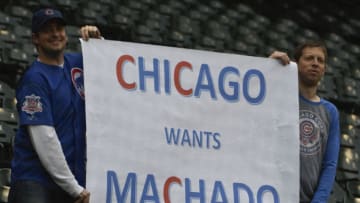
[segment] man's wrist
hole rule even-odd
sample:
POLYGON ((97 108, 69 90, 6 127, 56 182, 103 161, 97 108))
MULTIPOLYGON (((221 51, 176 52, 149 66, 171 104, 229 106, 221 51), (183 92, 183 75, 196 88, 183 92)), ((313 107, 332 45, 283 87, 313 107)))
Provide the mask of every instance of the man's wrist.
POLYGON ((79 194, 79 196, 75 199, 82 199, 88 196, 89 194, 90 196, 90 192, 85 189, 79 194))

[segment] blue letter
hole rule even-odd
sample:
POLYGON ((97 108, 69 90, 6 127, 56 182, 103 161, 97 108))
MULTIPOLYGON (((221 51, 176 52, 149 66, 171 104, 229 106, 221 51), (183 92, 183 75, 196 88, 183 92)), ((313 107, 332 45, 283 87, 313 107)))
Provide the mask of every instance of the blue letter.
POLYGON ((205 203, 205 195, 204 180, 199 180, 199 192, 192 192, 190 191, 191 187, 191 183, 189 178, 186 178, 185 181, 185 199, 186 199, 185 203, 191 203, 191 199, 194 198, 196 198, 200 200, 200 203, 205 203))
POLYGON ((165 128, 165 132, 167 143, 170 144, 173 142, 176 145, 178 145, 180 130, 181 129, 178 129, 176 134, 175 135, 174 128, 172 128, 171 127, 170 132, 169 134, 166 126, 165 128))
POLYGON ((252 69, 245 73, 243 84, 243 93, 245 98, 249 103, 254 104, 260 104, 263 100, 265 96, 266 88, 265 79, 263 75, 260 71, 255 69, 252 69), (249 82, 252 77, 253 77, 256 76, 259 78, 260 86, 259 93, 257 97, 251 97, 249 94, 249 82))
POLYGON ((156 203, 160 203, 158 193, 155 182, 154 176, 150 174, 148 174, 146 179, 145 182, 141 198, 140 203, 145 203, 147 201, 151 201, 156 203), (152 191, 152 195, 149 195, 147 194, 149 190, 150 188, 152 191))
POLYGON ((231 94, 227 94, 224 87, 224 83, 226 75, 230 74, 228 73, 233 73, 238 76, 239 76, 239 70, 233 67, 226 67, 222 69, 219 75, 219 79, 218 83, 219 87, 219 90, 224 99, 231 101, 237 101, 239 98, 239 83, 234 81, 230 81, 229 84, 229 88, 230 86, 233 90, 233 93, 231 94))
POLYGON ((217 145, 213 145, 213 148, 216 149, 220 149, 221 145, 221 143, 219 139, 220 135, 219 133, 215 132, 213 135, 214 140, 216 144, 217 145))
POLYGON ((212 98, 215 99, 216 99, 215 91, 214 89, 213 82, 208 65, 206 64, 202 64, 200 69, 198 78, 196 86, 194 95, 198 97, 200 97, 200 90, 209 90, 212 98), (204 77, 207 81, 207 84, 202 84, 204 77))
POLYGON ((139 57, 139 74, 140 88, 142 91, 146 91, 145 82, 145 78, 146 76, 155 78, 154 79, 154 82, 155 92, 159 93, 160 89, 159 84, 159 73, 158 68, 159 70, 159 64, 158 59, 154 58, 153 61, 153 71, 145 71, 144 57, 139 57))
POLYGON ((212 194, 211 203, 227 203, 228 201, 225 193, 224 188, 221 182, 220 181, 216 181, 214 185, 213 193, 212 194), (221 200, 222 201, 217 201, 217 200, 219 196, 220 194, 221 200))
POLYGON ((136 185, 136 174, 134 173, 128 173, 128 174, 124 188, 122 193, 120 193, 120 189, 116 173, 113 171, 108 171, 107 174, 107 186, 106 199, 106 203, 111 203, 112 197, 112 185, 114 185, 114 188, 117 202, 120 203, 125 202, 130 187, 131 193, 131 197, 130 199, 131 203, 135 203, 136 185))
POLYGON ((171 83, 170 79, 171 81, 169 62, 168 60, 164 60, 164 79, 165 93, 170 94, 171 92, 171 83))
POLYGON ((182 146, 187 143, 189 147, 190 145, 191 147, 191 143, 188 131, 189 130, 185 129, 184 130, 181 143, 182 146))
POLYGON ((196 145, 200 147, 198 148, 202 148, 203 140, 202 142, 203 138, 202 133, 203 132, 199 131, 199 136, 196 130, 191 131, 193 132, 193 147, 196 147, 196 145))
POLYGON ((279 198, 279 196, 275 188, 269 185, 264 185, 260 187, 257 194, 257 199, 258 203, 262 203, 263 196, 265 192, 269 192, 272 193, 274 201, 274 203, 280 203, 279 198))
POLYGON ((242 189, 243 189, 247 192, 249 200, 248 202, 250 203, 254 203, 254 200, 253 193, 249 187, 245 184, 241 183, 234 183, 233 186, 234 202, 235 203, 240 203, 239 198, 240 194, 239 196, 239 191, 237 190, 242 189))

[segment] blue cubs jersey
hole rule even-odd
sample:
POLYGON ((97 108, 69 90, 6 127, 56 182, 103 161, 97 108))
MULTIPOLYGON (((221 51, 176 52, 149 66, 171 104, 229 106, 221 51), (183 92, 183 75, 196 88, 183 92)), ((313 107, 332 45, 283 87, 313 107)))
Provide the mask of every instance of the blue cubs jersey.
POLYGON ((82 60, 82 54, 65 54, 63 67, 44 64, 38 61, 34 62, 25 73, 18 86, 16 95, 20 126, 15 139, 14 156, 12 162, 12 181, 25 180, 30 180, 37 181, 51 187, 57 187, 42 165, 32 145, 28 134, 27 125, 44 125, 53 126, 55 129, 67 162, 72 172, 80 185, 85 186, 86 147, 85 128, 85 111, 82 60))

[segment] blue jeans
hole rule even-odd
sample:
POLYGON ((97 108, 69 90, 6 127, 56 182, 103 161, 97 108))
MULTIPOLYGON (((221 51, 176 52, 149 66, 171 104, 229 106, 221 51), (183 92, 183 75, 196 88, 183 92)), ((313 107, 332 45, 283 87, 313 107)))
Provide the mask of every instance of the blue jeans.
POLYGON ((53 189, 54 188, 49 188, 37 182, 31 181, 19 181, 11 186, 9 194, 8 203, 74 203, 75 199, 66 193, 66 192, 59 188, 53 189))

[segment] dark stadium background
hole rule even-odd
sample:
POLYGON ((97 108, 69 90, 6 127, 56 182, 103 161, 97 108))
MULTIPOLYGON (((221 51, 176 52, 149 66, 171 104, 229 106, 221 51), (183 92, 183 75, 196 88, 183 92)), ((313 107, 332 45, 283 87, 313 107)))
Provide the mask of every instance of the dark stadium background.
POLYGON ((278 0, 237 0, 130 0, 0 0, 0 202, 6 202, 6 192, 9 188, 10 161, 13 140, 17 126, 17 117, 15 108, 14 92, 17 82, 29 63, 35 59, 36 52, 31 42, 31 23, 32 11, 36 9, 41 5, 50 5, 54 6, 63 12, 68 23, 67 31, 69 36, 68 51, 80 51, 78 27, 85 24, 93 24, 98 26, 106 39, 118 40, 213 51, 266 57, 274 50, 287 51, 290 55, 294 47, 299 43, 307 39, 322 39, 328 47, 329 55, 326 74, 320 85, 319 90, 320 95, 336 104, 340 111, 341 121, 341 148, 335 185, 329 202, 360 203, 360 117, 360 0, 320 0, 316 1, 294 0, 290 1, 278 0))

